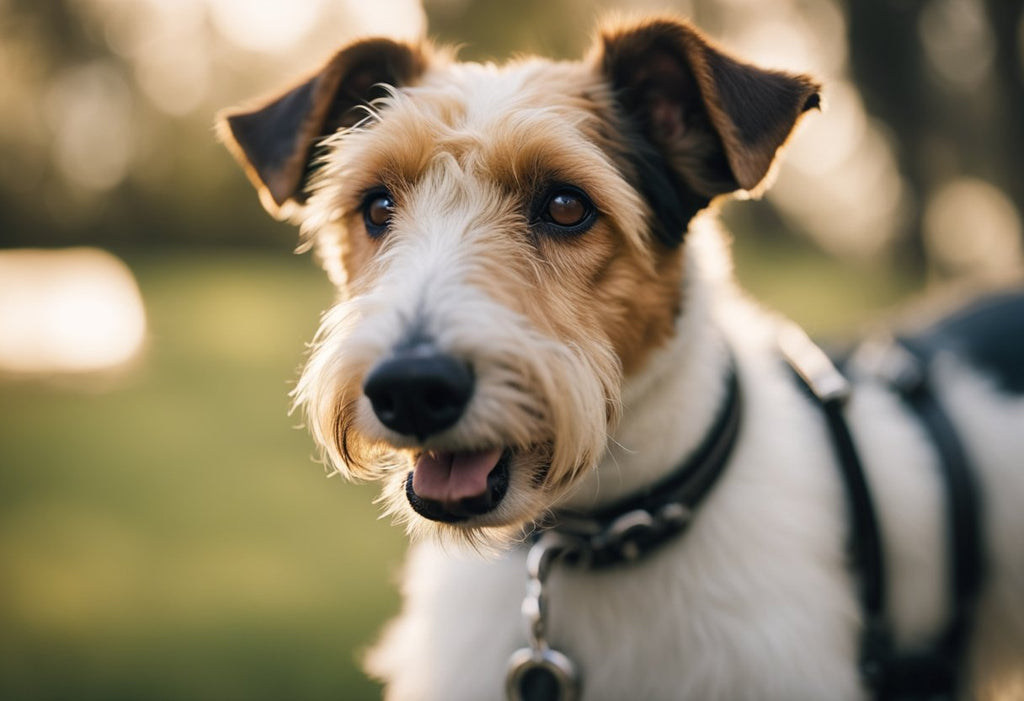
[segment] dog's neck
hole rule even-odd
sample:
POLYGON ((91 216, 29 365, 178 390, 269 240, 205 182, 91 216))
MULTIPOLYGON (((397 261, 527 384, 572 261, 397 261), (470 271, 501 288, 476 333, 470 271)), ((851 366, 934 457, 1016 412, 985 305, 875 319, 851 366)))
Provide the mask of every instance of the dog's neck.
POLYGON ((643 368, 625 381, 622 396, 622 417, 609 437, 607 452, 596 468, 589 473, 561 506, 583 512, 604 506, 641 491, 678 469, 700 444, 710 429, 725 400, 730 357, 724 336, 714 321, 713 288, 728 283, 730 275, 720 233, 714 228, 697 226, 688 234, 686 256, 687 268, 683 291, 684 309, 677 321, 674 335, 664 346, 652 352, 643 368))

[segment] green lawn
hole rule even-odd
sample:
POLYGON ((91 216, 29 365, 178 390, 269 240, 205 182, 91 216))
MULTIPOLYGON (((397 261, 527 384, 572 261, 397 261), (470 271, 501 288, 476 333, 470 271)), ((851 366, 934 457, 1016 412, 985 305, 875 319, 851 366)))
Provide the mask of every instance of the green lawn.
POLYGON ((331 290, 307 257, 231 252, 128 257, 145 297, 150 324, 149 345, 140 366, 108 382, 45 383, 0 381, 0 698, 195 699, 374 698, 380 695, 357 671, 355 657, 398 604, 391 584, 404 547, 400 533, 377 519, 372 490, 329 478, 311 459, 312 443, 287 414, 287 391, 331 290))
MULTIPOLYGON (((126 256, 140 282, 150 320, 150 342, 138 366, 112 379, 53 383, 0 378, 0 699, 370 699, 380 694, 357 670, 356 658, 399 604, 393 586, 404 546, 402 533, 377 517, 373 490, 329 478, 311 459, 313 444, 287 413, 287 393, 330 290, 310 260, 273 252, 208 251, 126 256)), ((739 274, 750 287, 815 330, 842 334, 905 292, 908 286, 885 271, 850 270, 810 251, 744 247, 739 253, 739 274)))

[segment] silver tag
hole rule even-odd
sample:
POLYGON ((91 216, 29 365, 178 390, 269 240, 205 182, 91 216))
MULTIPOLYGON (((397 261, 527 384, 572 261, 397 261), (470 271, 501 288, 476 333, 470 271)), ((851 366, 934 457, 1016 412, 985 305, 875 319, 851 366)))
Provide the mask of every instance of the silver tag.
POLYGON ((566 655, 549 647, 540 649, 522 648, 513 653, 509 661, 506 682, 506 696, 509 701, 578 701, 580 692, 580 681, 575 665, 566 655))

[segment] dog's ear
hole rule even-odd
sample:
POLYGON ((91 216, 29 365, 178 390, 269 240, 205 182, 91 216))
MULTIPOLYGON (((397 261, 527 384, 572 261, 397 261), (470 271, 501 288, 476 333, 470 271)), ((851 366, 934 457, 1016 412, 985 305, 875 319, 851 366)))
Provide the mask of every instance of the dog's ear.
POLYGON ((739 61, 711 43, 689 24, 675 19, 658 19, 641 24, 604 30, 597 51, 598 66, 615 89, 616 99, 627 117, 666 160, 677 178, 706 201, 717 195, 738 190, 753 190, 766 178, 778 150, 788 138, 801 114, 820 105, 819 85, 806 76, 766 70, 739 61))
POLYGON ((290 202, 304 203, 306 195, 304 187, 313 165, 317 142, 341 128, 353 127, 368 114, 361 107, 386 94, 386 86, 401 86, 414 80, 425 70, 426 60, 423 48, 385 39, 368 39, 351 44, 335 54, 319 72, 295 87, 253 109, 230 110, 218 116, 218 132, 259 192, 262 203, 271 214, 281 217, 283 205, 290 202))

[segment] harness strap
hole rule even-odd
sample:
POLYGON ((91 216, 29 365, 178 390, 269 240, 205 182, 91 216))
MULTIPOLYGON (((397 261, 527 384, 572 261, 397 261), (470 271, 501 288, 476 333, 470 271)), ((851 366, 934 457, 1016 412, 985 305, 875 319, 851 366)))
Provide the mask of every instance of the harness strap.
POLYGON ((873 689, 877 688, 884 675, 892 644, 886 605, 885 573, 880 530, 864 469, 842 412, 851 390, 849 383, 828 358, 798 326, 790 325, 780 335, 780 350, 807 396, 816 402, 824 416, 848 499, 850 524, 848 543, 852 566, 857 574, 864 619, 860 656, 860 670, 868 686, 873 689))
POLYGON ((979 493, 959 436, 928 381, 929 354, 909 341, 894 343, 885 350, 886 360, 879 373, 920 421, 937 449, 948 517, 949 576, 951 611, 947 624, 927 648, 899 652, 894 647, 885 596, 885 574, 880 531, 867 480, 842 409, 849 394, 849 384, 822 351, 795 326, 779 338, 784 357, 808 395, 814 399, 823 412, 846 489, 850 508, 851 527, 849 544, 858 576, 865 620, 861 644, 860 670, 866 684, 880 701, 955 698, 961 680, 960 673, 975 608, 983 577, 982 546, 979 493))
POLYGON ((971 630, 971 625, 985 573, 981 516, 982 506, 980 492, 963 444, 947 412, 933 390, 928 371, 933 355, 928 347, 906 338, 891 343, 886 349, 880 374, 900 396, 905 405, 917 415, 936 449, 943 484, 948 527, 948 580, 951 609, 945 629, 935 640, 932 653, 936 665, 942 665, 950 679, 949 694, 955 692, 957 671, 964 655, 971 630))

